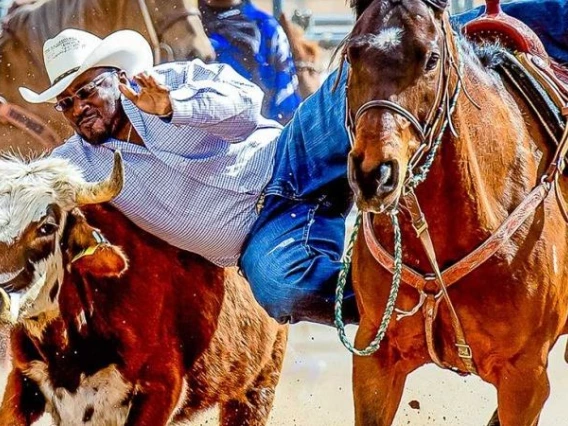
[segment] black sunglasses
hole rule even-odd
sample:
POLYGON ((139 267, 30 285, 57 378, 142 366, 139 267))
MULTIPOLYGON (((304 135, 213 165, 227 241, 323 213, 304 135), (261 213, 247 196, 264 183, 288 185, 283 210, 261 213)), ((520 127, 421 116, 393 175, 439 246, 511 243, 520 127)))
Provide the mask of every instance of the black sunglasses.
POLYGON ((80 88, 72 95, 64 98, 58 101, 54 106, 55 109, 60 112, 64 112, 68 110, 73 106, 75 97, 80 100, 84 100, 92 96, 97 90, 100 85, 110 76, 116 73, 118 71, 110 71, 102 74, 98 76, 93 80, 80 88))

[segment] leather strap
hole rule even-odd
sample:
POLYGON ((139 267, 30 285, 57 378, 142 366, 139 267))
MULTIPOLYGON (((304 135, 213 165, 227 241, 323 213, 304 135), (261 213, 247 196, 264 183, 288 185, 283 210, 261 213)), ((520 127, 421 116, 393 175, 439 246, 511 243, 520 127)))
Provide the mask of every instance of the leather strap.
POLYGON ((449 366, 440 359, 435 349, 434 342, 433 324, 437 315, 440 298, 437 298, 436 295, 429 293, 426 298, 423 308, 423 315, 425 319, 425 333, 428 352, 433 362, 441 368, 449 368, 449 366))
MULTIPOLYGON (((411 214, 413 224, 424 247, 440 287, 440 293, 434 294, 425 287, 432 279, 431 275, 421 273, 403 264, 401 277, 402 281, 416 288, 421 295, 426 295, 423 311, 425 322, 426 337, 429 354, 434 362, 441 367, 448 368, 437 356, 434 345, 433 332, 433 324, 442 294, 448 305, 456 338, 456 346, 458 350, 458 354, 469 372, 475 372, 475 367, 472 361, 472 351, 467 343, 459 320, 447 293, 447 288, 461 279, 480 266, 495 254, 545 199, 551 188, 551 184, 543 180, 540 184, 535 187, 523 201, 488 239, 472 252, 455 264, 441 272, 438 267, 432 242, 424 216, 418 204, 415 194, 410 197, 406 197, 404 201, 411 214)), ((391 273, 394 273, 394 260, 392 256, 378 241, 374 232, 372 214, 366 212, 363 216, 363 230, 368 249, 377 262, 391 273)))
MULTIPOLYGON (((525 199, 489 238, 476 249, 465 257, 441 273, 447 288, 464 277, 481 265, 496 253, 546 197, 550 189, 550 185, 546 183, 541 183, 531 191, 525 199)), ((378 241, 374 233, 371 213, 365 213, 363 217, 363 228, 368 248, 377 262, 390 272, 394 273, 394 260, 392 256, 378 241)), ((418 272, 407 265, 403 265, 402 280, 422 292, 426 284, 430 280, 429 276, 418 272)))
POLYGON ((10 124, 26 132, 39 142, 44 146, 49 149, 53 148, 61 143, 62 139, 36 115, 14 104, 7 103, 3 98, 0 98, 0 123, 6 124, 10 124))
MULTIPOLYGON (((439 268, 434 247, 425 217, 421 209, 414 191, 410 191, 405 196, 403 201, 410 214, 413 226, 422 244, 431 266, 435 274, 439 286, 440 292, 447 304, 450 314, 452 326, 454 330, 458 355, 469 373, 477 373, 472 360, 472 352, 470 347, 466 341, 464 331, 456 311, 450 298, 448 293, 447 288, 439 268)), ((426 316, 427 326, 431 329, 436 316, 440 299, 429 293, 426 303, 425 308, 428 312, 426 316), (431 306, 434 301, 434 308, 431 306)), ((435 349, 433 335, 427 342, 430 354, 435 353, 435 349)))
POLYGON ((565 221, 568 223, 568 207, 561 189, 559 185, 559 178, 560 174, 556 174, 556 176, 554 180, 554 190, 558 206, 561 213, 565 221))

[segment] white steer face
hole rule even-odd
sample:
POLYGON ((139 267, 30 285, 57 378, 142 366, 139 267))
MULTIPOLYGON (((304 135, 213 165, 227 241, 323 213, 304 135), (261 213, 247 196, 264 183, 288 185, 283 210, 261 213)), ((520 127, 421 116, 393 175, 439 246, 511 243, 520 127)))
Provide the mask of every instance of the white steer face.
POLYGON ((29 162, 11 158, 0 158, 0 288, 9 293, 19 293, 26 303, 34 302, 34 311, 37 313, 52 309, 56 300, 63 274, 61 245, 60 244, 68 214, 75 208, 82 205, 106 202, 117 196, 122 187, 122 164, 120 154, 116 154, 114 166, 110 177, 102 182, 92 183, 85 182, 80 171, 66 160, 55 158, 45 158, 29 162))

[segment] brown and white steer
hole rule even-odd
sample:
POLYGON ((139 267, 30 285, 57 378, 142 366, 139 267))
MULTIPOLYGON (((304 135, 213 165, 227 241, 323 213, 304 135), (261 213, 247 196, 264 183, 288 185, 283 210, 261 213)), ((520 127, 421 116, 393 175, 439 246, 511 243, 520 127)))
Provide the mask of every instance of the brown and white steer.
POLYGON ((138 426, 160 426, 190 419, 198 411, 219 404, 221 425, 264 425, 269 415, 282 365, 288 328, 275 324, 255 301, 247 284, 236 270, 220 268, 198 256, 175 248, 138 228, 105 202, 116 196, 122 187, 122 162, 117 154, 112 174, 106 181, 90 184, 84 182, 79 171, 63 160, 46 158, 27 163, 13 159, 0 161, 0 286, 9 292, 22 294, 17 321, 11 333, 12 368, 0 412, 0 426, 29 425, 48 411, 57 425, 138 426))

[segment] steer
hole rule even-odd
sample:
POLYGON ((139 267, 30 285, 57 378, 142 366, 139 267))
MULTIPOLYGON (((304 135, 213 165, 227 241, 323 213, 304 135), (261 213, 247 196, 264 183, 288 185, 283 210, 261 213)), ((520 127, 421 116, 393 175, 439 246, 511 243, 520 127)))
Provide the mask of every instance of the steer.
POLYGON ((248 285, 235 269, 218 267, 197 255, 177 249, 137 227, 107 203, 122 189, 122 162, 118 153, 110 177, 99 183, 86 183, 77 169, 64 160, 48 158, 27 162, 10 158, 0 162, 0 288, 22 297, 15 323, 11 332, 12 366, 0 412, 0 425, 18 426, 29 425, 47 411, 57 425, 74 426, 82 425, 115 426, 127 425, 158 426, 189 420, 199 411, 219 404, 222 425, 264 425, 269 415, 281 370, 288 330, 271 319, 254 300, 248 285))

